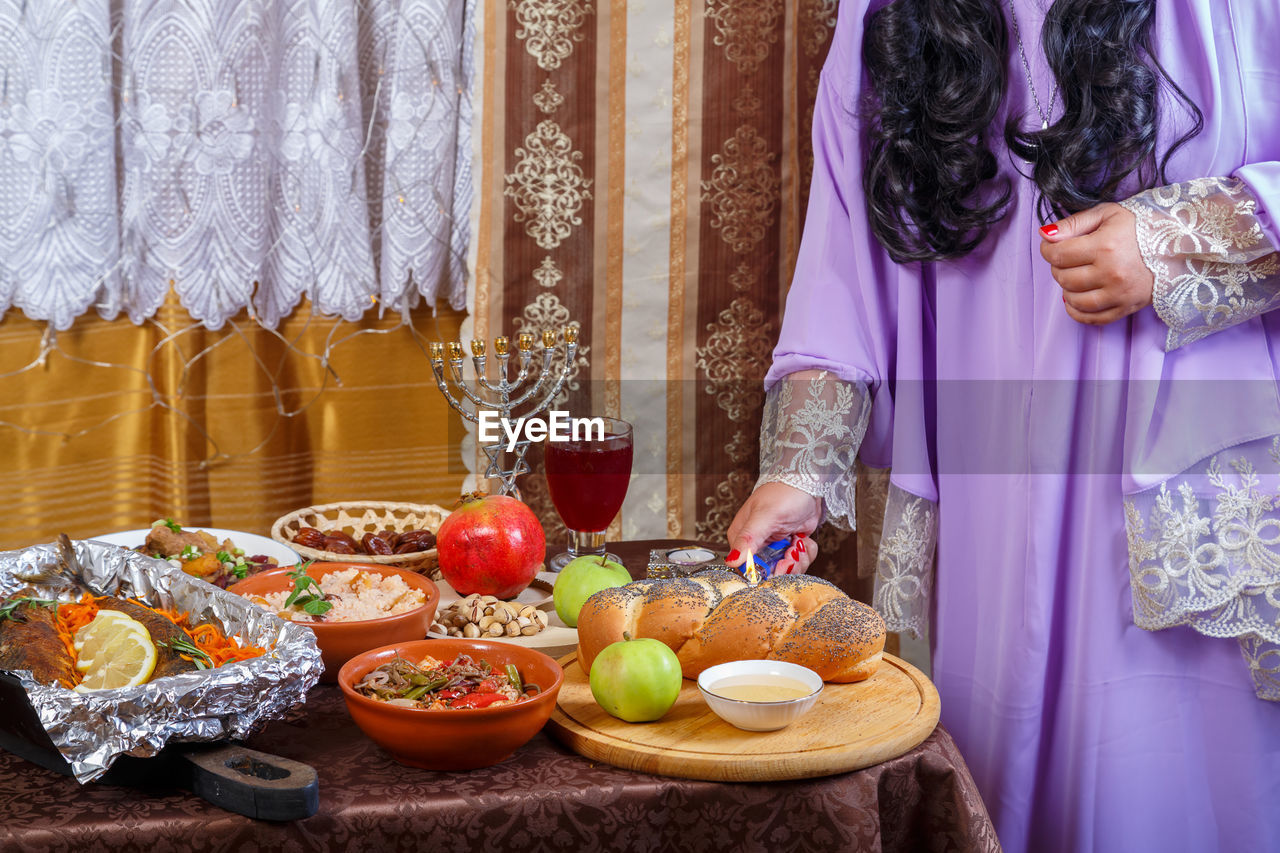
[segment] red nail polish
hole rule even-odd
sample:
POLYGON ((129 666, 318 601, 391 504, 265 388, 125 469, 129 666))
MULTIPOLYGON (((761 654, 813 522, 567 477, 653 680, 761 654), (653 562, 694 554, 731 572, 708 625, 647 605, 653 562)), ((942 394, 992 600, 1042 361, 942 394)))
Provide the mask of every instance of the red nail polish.
POLYGON ((726 561, 731 562, 736 560, 740 558, 740 553, 737 549, 733 549, 728 553, 726 557, 726 561))
POLYGON ((802 540, 798 540, 796 545, 797 549, 800 553, 807 553, 807 550, 802 540))
POLYGON ((1040 227, 1039 230, 1044 237, 1049 238, 1057 235, 1059 229, 1057 225, 1051 223, 1040 227))
POLYGON ((798 561, 800 552, 798 548, 793 548, 790 553, 791 558, 798 561))

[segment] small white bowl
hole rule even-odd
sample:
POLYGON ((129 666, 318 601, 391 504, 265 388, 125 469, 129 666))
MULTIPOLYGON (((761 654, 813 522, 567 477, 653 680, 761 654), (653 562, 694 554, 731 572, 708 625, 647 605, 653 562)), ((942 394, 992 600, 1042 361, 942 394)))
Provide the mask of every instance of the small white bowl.
POLYGON ((717 715, 735 727, 749 731, 772 731, 784 728, 804 714, 815 704, 823 689, 823 681, 817 673, 804 666, 780 661, 760 660, 740 660, 717 665, 704 670, 698 677, 698 687, 706 702, 717 715), (765 683, 778 678, 783 678, 801 683, 810 690, 809 694, 799 698, 771 701, 759 701, 727 698, 714 692, 716 688, 734 684, 753 683, 765 683))

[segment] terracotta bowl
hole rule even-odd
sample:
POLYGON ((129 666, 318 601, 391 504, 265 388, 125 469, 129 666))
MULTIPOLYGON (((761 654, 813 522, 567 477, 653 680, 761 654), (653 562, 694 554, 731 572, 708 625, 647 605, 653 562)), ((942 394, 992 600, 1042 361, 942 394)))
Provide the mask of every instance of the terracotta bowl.
MULTIPOLYGON (((416 609, 395 615, 359 621, 303 623, 315 633, 325 667, 321 681, 332 683, 337 680, 339 670, 351 658, 365 651, 401 641, 423 639, 431 625, 440 597, 439 590, 431 580, 415 572, 394 567, 351 562, 347 563, 314 563, 308 569, 308 574, 318 580, 333 572, 353 568, 384 576, 394 575, 400 577, 411 588, 421 590, 426 596, 425 603, 416 609)), ((264 595, 293 589, 294 581, 288 576, 289 570, 278 570, 252 576, 229 587, 229 591, 241 595, 264 595)))
POLYGON ((493 765, 506 758, 531 739, 548 720, 554 708, 563 679, 563 670, 555 660, 537 650, 506 643, 466 639, 442 639, 400 643, 360 654, 344 664, 338 678, 351 718, 370 738, 400 763, 429 770, 467 770, 493 765), (538 684, 543 691, 528 701, 500 707, 472 709, 429 710, 396 706, 360 695, 351 687, 375 668, 393 660, 397 655, 416 662, 426 656, 448 661, 463 653, 499 668, 513 663, 526 683, 538 684))

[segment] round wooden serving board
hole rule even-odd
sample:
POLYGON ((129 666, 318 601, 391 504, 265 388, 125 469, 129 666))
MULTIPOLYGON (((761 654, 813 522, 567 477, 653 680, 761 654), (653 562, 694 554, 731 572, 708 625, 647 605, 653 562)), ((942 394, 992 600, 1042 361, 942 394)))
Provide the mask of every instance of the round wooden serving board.
POLYGON ((904 754, 926 739, 938 723, 940 704, 937 690, 926 676, 909 663, 886 653, 875 675, 860 684, 827 683, 817 704, 803 717, 780 731, 756 733, 739 730, 718 717, 703 700, 694 680, 685 679, 675 705, 660 721, 631 724, 608 715, 594 700, 575 652, 560 659, 566 674, 547 731, 580 755, 623 768, 668 776, 717 781, 747 782, 812 778, 867 767, 904 754))

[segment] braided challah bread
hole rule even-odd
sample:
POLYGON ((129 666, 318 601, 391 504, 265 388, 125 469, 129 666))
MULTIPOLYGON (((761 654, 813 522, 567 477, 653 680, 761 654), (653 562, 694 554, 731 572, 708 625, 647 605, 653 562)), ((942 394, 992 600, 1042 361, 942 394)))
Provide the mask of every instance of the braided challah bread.
POLYGON ((578 617, 578 659, 587 673, 598 652, 625 637, 658 639, 676 652, 686 678, 694 678, 711 666, 733 660, 770 659, 796 663, 814 669, 825 681, 856 682, 872 676, 881 659, 885 638, 885 622, 872 608, 853 600, 828 581, 807 575, 779 575, 752 587, 731 571, 708 571, 686 578, 638 581, 596 593, 587 600, 578 617))

